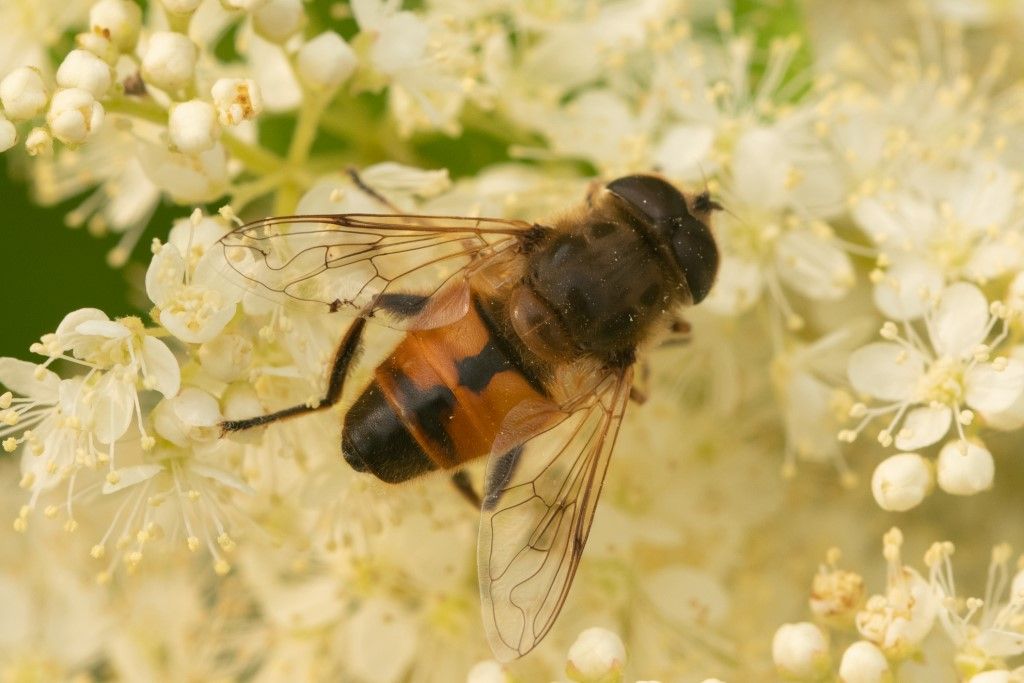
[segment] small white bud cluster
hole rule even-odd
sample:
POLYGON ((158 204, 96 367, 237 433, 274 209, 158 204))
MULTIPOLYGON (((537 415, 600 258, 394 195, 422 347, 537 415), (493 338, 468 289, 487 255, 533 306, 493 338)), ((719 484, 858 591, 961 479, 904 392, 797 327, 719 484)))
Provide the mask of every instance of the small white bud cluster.
POLYGON ((142 59, 141 69, 142 75, 146 82, 172 94, 177 94, 191 83, 194 75, 198 52, 197 47, 188 36, 172 31, 162 31, 151 34, 142 59))
POLYGON ((772 656, 777 670, 784 679, 803 681, 819 679, 830 667, 829 644, 826 633, 809 621, 782 625, 775 634, 772 645, 772 656))
POLYGON ((252 79, 222 78, 216 81, 212 87, 211 94, 219 122, 225 126, 235 126, 243 121, 253 119, 261 113, 263 108, 262 97, 258 86, 252 79))
POLYGON ((312 90, 321 91, 331 91, 341 85, 356 69, 357 59, 353 49, 336 33, 327 30, 305 43, 299 50, 296 63, 298 73, 303 83, 312 90))
POLYGON ((262 37, 271 42, 278 43, 283 43, 302 27, 306 18, 301 0, 268 0, 255 9, 252 14, 254 28, 262 37))
POLYGON ((619 680, 626 661, 625 648, 621 640, 615 633, 602 628, 594 627, 582 632, 570 648, 566 668, 566 672, 569 678, 580 683, 600 683, 619 680))
POLYGON ((199 154, 213 148, 221 134, 217 119, 217 113, 213 105, 200 99, 194 99, 183 103, 173 105, 170 111, 168 129, 171 142, 179 151, 189 154, 199 154))
POLYGON ((89 91, 78 88, 67 88, 54 93, 46 118, 50 131, 55 138, 69 145, 80 144, 93 132, 97 130, 103 122, 104 110, 102 106, 89 91))
POLYGON ((873 643, 866 641, 858 641, 847 648, 842 657, 839 668, 839 679, 845 683, 889 683, 892 679, 892 674, 887 660, 883 652, 873 643))
POLYGON ((101 0, 91 7, 89 15, 89 23, 91 33, 108 41, 121 52, 128 52, 134 49, 137 42, 142 21, 142 12, 138 4, 129 0, 101 0))
POLYGON ((871 487, 875 500, 882 509, 889 511, 905 511, 917 506, 931 491, 933 484, 933 474, 931 464, 917 453, 899 453, 886 459, 876 467, 872 477, 871 487))
POLYGON ((57 71, 56 76, 57 84, 63 88, 76 88, 87 91, 96 99, 102 98, 110 88, 112 83, 112 72, 110 66, 104 61, 91 52, 81 49, 71 51, 64 59, 57 71))

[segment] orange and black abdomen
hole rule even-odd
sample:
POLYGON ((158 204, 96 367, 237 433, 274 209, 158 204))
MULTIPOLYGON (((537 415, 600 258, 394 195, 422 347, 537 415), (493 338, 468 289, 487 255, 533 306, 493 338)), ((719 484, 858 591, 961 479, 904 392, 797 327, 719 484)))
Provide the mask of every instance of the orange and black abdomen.
POLYGON ((471 305, 466 317, 440 329, 410 331, 391 355, 377 369, 372 382, 345 415, 342 439, 343 454, 354 470, 368 471, 389 484, 404 481, 434 469, 448 469, 487 454, 508 412, 523 400, 545 398, 543 387, 478 305, 471 305))

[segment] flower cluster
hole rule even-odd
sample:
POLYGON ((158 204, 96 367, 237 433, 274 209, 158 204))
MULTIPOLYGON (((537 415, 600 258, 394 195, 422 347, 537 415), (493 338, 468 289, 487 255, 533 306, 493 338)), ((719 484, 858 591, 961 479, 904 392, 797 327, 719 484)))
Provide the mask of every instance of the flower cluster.
POLYGON ((779 674, 789 681, 818 681, 834 670, 841 681, 867 683, 901 680, 930 680, 943 668, 956 670, 960 680, 981 683, 1018 681, 1024 674, 1024 622, 1020 619, 1024 604, 1024 571, 1010 569, 1011 549, 1006 543, 993 548, 983 597, 964 598, 956 593, 951 560, 955 547, 949 541, 934 543, 924 555, 925 574, 902 563, 901 552, 904 539, 899 529, 893 527, 882 540, 887 573, 883 592, 865 597, 865 581, 859 574, 839 568, 840 551, 834 548, 814 578, 809 605, 815 621, 785 624, 776 632, 771 649, 779 674))
MULTIPOLYGON (((0 591, 25 626, 0 634, 0 677, 58 679, 103 672, 115 678, 492 682, 674 680, 961 680, 988 683, 1024 680, 1021 580, 988 530, 1013 538, 1020 468, 1012 459, 1024 436, 1024 55, 1017 53, 1024 15, 1014 2, 771 3, 671 0, 541 3, 253 0, 49 0, 0 8, 0 146, 43 204, 76 203, 63 220, 98 235, 117 233, 108 260, 131 278, 140 310, 117 318, 95 307, 74 310, 29 349, 35 361, 0 357, 0 508, 20 534, 0 549, 0 591), (329 385, 325 373, 350 322, 241 283, 219 240, 244 221, 272 214, 400 213, 542 220, 581 202, 596 183, 629 173, 657 173, 689 192, 708 191, 718 206, 712 228, 722 256, 717 282, 704 304, 685 313, 693 335, 644 348, 636 376, 647 401, 629 407, 574 589, 550 637, 522 662, 497 665, 481 636, 475 547, 478 517, 440 476, 389 488, 339 458, 340 416, 355 394, 347 388, 340 407, 227 435, 220 425, 292 406, 317 407, 329 385), (792 612, 805 595, 802 563, 831 544, 857 554, 894 514, 911 533, 955 538, 965 564, 989 564, 984 597, 961 599, 953 587, 950 542, 931 547, 922 572, 904 564, 901 532, 884 536, 885 581, 843 569, 834 550, 812 580, 810 622, 792 612), (161 204, 175 216, 170 229, 150 219, 161 204), (73 649, 57 636, 77 633, 73 649)), ((372 324, 349 384, 363 387, 402 333, 372 324)), ((290 260, 281 243, 267 242, 263 258, 290 260)))

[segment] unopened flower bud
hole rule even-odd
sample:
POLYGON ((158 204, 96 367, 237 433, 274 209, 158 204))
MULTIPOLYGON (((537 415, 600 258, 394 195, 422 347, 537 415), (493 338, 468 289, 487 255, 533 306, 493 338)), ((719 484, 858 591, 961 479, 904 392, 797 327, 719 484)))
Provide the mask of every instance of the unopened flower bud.
POLYGON ((905 511, 917 506, 932 489, 932 472, 928 462, 917 453, 899 453, 888 458, 877 466, 872 477, 871 487, 875 500, 882 509, 889 511, 905 511))
POLYGON ((830 664, 828 640, 825 633, 812 623, 803 622, 782 625, 775 634, 772 645, 772 657, 779 674, 786 678, 799 680, 814 679, 822 675, 828 668, 830 664))
POLYGON ((15 145, 17 141, 17 132, 14 124, 0 114, 0 152, 5 152, 15 145))
POLYGON ((45 109, 48 98, 46 87, 39 71, 33 67, 24 66, 12 71, 0 81, 0 102, 3 106, 5 115, 9 118, 15 120, 23 120, 35 117, 45 109))
POLYGON ((197 56, 197 48, 190 38, 184 34, 171 31, 156 32, 150 37, 146 51, 142 61, 142 75, 146 81, 164 90, 173 92, 182 89, 190 83, 194 75, 197 56))
POLYGON ((106 37, 123 52, 129 51, 136 45, 142 20, 142 12, 138 4, 129 0, 101 0, 91 7, 89 15, 90 29, 93 33, 106 37))
POLYGON ((226 126, 233 126, 245 120, 253 119, 262 112, 263 104, 259 88, 255 81, 249 79, 221 78, 216 81, 211 89, 211 93, 220 123, 226 126))
POLYGON ((302 0, 270 0, 257 8, 253 13, 253 24, 256 31, 267 40, 276 43, 282 43, 300 29, 305 20, 305 15, 302 0))
POLYGON ((52 153, 53 145, 52 137, 49 132, 44 128, 38 127, 31 130, 26 139, 25 145, 27 153, 31 156, 45 156, 52 153))
POLYGON ((847 648, 842 657, 839 669, 839 676, 841 683, 887 683, 893 679, 885 654, 875 645, 867 641, 858 641, 847 648))
POLYGON ((620 638, 614 633, 605 629, 594 627, 582 632, 570 648, 565 672, 572 680, 586 683, 618 680, 626 660, 625 648, 620 638))
POLYGON ((82 142, 103 123, 104 109, 88 91, 77 88, 58 90, 52 98, 47 116, 47 122, 53 136, 66 144, 78 144, 82 142))
POLYGON ((82 49, 71 50, 57 69, 56 78, 58 85, 64 88, 78 88, 89 92, 98 99, 104 96, 111 86, 112 78, 110 66, 98 57, 90 52, 82 49))
POLYGON ((994 477, 994 463, 991 453, 984 447, 971 443, 953 441, 948 443, 941 449, 937 464, 937 476, 939 487, 948 493, 959 495, 972 495, 991 488, 994 477), (962 448, 966 444, 966 453, 962 448))
POLYGON ((297 58, 297 70, 302 80, 308 87, 319 90, 331 90, 337 87, 349 77, 355 69, 357 61, 354 51, 337 33, 327 31, 306 42, 299 51, 297 58))
POLYGON ((215 145, 220 133, 215 110, 211 104, 202 100, 195 99, 172 107, 169 118, 168 130, 171 141, 179 151, 189 154, 198 154, 210 149, 215 145))

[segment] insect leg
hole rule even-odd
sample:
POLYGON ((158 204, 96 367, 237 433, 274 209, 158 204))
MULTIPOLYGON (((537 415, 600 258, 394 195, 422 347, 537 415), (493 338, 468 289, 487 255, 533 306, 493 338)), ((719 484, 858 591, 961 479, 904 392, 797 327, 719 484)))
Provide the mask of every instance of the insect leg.
POLYGON ((223 433, 244 430, 263 425, 279 420, 328 408, 333 405, 340 399, 348 371, 358 350, 366 322, 365 318, 356 318, 341 341, 333 363, 325 396, 314 406, 302 404, 283 409, 269 414, 246 419, 225 421, 220 424, 223 433))
POLYGON ((459 493, 476 509, 480 508, 482 502, 480 496, 475 489, 466 471, 462 469, 455 471, 451 476, 451 482, 459 493))
POLYGON ((676 317, 670 323, 667 337, 663 339, 659 345, 663 347, 684 345, 690 343, 692 329, 689 323, 682 318, 676 317))
POLYGON ((634 382, 629 391, 629 399, 638 405, 642 405, 648 400, 648 390, 650 382, 650 367, 648 363, 641 360, 638 364, 638 370, 634 376, 634 382))
POLYGON ((357 188, 389 209, 392 213, 399 214, 404 214, 405 212, 377 191, 367 184, 363 180, 358 171, 353 167, 349 167, 345 170, 357 188))

